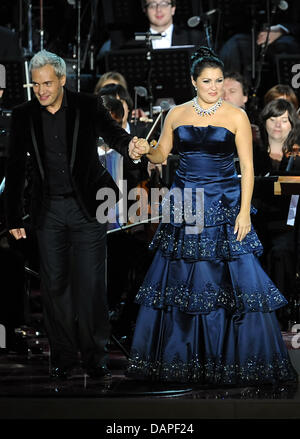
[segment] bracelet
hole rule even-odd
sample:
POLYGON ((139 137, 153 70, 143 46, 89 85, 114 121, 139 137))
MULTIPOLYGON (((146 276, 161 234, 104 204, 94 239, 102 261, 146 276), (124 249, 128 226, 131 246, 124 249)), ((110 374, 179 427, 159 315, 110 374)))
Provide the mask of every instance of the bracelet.
POLYGON ((154 151, 159 145, 158 142, 156 140, 152 140, 150 143, 150 145, 154 151))

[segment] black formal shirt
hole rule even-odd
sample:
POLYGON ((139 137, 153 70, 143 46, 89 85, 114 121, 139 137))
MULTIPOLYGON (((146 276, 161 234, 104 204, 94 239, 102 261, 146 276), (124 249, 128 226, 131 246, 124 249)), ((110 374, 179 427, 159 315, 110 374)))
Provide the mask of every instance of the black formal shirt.
POLYGON ((67 105, 66 93, 64 92, 62 103, 60 108, 57 112, 53 114, 43 107, 41 108, 45 150, 45 168, 48 194, 53 195, 61 195, 73 192, 67 153, 66 119, 67 105))

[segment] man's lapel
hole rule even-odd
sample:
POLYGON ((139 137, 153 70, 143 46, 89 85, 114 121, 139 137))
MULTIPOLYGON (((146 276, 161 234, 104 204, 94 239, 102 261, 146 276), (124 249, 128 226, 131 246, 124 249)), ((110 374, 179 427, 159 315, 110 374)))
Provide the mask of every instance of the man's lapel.
POLYGON ((66 126, 67 134, 66 132, 67 140, 68 156, 70 161, 70 165, 71 171, 74 164, 76 152, 78 135, 79 124, 79 120, 80 112, 78 102, 77 95, 67 90, 65 90, 67 97, 67 111, 66 122, 67 128, 66 126))
POLYGON ((38 100, 34 100, 31 111, 30 120, 30 129, 32 140, 33 145, 36 156, 37 161, 42 178, 44 179, 44 169, 43 165, 44 149, 44 142, 42 126, 42 120, 40 106, 38 100))
MULTIPOLYGON (((71 171, 74 164, 76 152, 79 126, 79 118, 80 114, 78 102, 75 93, 65 90, 67 97, 68 106, 67 104, 66 125, 67 150, 71 171)), ((43 179, 45 175, 43 163, 44 155, 44 140, 43 135, 41 111, 39 101, 35 100, 32 106, 30 120, 30 128, 32 140, 39 168, 42 177, 43 179)))

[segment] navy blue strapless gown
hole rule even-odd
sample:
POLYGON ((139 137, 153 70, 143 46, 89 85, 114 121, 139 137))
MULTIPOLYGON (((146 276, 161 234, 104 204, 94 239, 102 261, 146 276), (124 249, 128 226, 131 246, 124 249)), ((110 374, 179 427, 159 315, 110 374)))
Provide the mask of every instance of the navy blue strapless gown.
POLYGON ((220 385, 227 384, 237 385, 271 383, 297 380, 297 375, 290 362, 287 350, 283 341, 274 311, 288 303, 263 270, 257 258, 264 250, 253 228, 242 242, 238 242, 233 232, 235 220, 240 208, 240 182, 234 166, 235 135, 225 128, 216 126, 200 127, 182 125, 174 130, 174 140, 178 143, 180 162, 172 188, 182 191, 187 188, 204 188, 203 230, 199 234, 189 234, 185 221, 178 221, 178 203, 171 203, 171 214, 169 223, 160 223, 150 247, 156 251, 152 264, 136 297, 136 302, 141 305, 133 339, 127 375, 138 379, 220 385))

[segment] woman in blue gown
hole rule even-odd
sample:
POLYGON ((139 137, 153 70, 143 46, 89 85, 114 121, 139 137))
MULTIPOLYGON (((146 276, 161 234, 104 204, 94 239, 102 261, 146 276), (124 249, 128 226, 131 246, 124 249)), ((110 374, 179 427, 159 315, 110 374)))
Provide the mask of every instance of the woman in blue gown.
POLYGON ((136 156, 146 154, 151 163, 163 163, 176 142, 179 151, 180 163, 171 189, 183 196, 183 204, 174 196, 169 197, 170 220, 161 222, 149 247, 156 250, 152 264, 136 297, 136 303, 140 304, 127 372, 127 376, 145 380, 221 385, 253 385, 297 380, 297 375, 291 364, 275 315, 275 310, 288 303, 263 270, 257 258, 264 250, 251 224, 250 214, 255 212, 251 205, 253 183, 252 140, 250 123, 244 111, 222 100, 223 84, 223 64, 210 49, 202 47, 192 57, 191 76, 197 95, 193 100, 173 108, 167 115, 158 145, 155 149, 145 145, 136 146, 136 156), (234 165, 235 147, 238 153, 241 170, 241 180, 237 176, 234 165))

